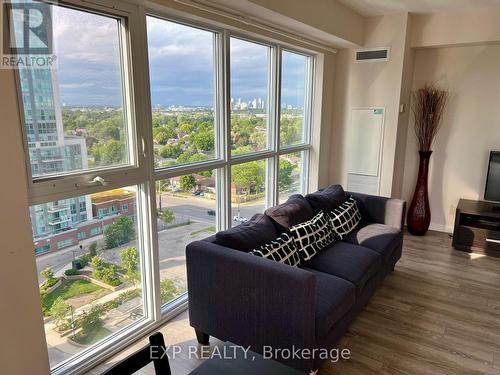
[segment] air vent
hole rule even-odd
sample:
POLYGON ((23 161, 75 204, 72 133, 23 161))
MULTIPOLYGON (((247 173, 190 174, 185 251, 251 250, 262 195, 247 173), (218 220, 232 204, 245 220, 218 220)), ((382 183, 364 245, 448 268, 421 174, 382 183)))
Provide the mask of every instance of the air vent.
POLYGON ((360 50, 356 51, 355 59, 357 62, 380 61, 385 61, 389 60, 389 49, 387 48, 378 48, 380 49, 376 49, 360 50))

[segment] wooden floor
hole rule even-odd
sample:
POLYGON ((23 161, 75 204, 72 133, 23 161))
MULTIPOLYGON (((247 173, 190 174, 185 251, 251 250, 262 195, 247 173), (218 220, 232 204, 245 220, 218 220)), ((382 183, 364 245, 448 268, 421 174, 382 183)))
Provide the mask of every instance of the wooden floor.
MULTIPOLYGON (((337 347, 351 349, 351 359, 334 363, 326 362, 317 374, 500 374, 500 259, 477 255, 473 255, 453 250, 450 245, 451 240, 446 234, 431 232, 424 237, 405 236, 403 255, 394 272, 388 277, 367 306, 352 325, 337 347)), ((185 347, 196 344, 193 331, 189 326, 186 311, 161 329, 168 345, 179 344, 185 347)), ((186 374, 201 363, 196 360, 187 360, 184 355, 171 361, 172 373, 176 375, 186 374)), ((146 342, 142 341, 134 347, 88 373, 98 374, 118 359, 146 342)), ((140 374, 153 374, 152 368, 148 368, 140 374)), ((211 339, 211 345, 220 345, 219 341, 211 339)))

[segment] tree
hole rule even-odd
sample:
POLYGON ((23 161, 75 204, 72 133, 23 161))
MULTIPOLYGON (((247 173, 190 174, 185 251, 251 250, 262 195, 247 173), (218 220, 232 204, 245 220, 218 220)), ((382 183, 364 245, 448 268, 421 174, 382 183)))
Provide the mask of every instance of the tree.
POLYGON ((166 145, 160 149, 160 155, 164 158, 171 158, 175 159, 179 157, 182 153, 182 149, 180 145, 176 144, 169 144, 171 145, 166 145))
POLYGON ((53 270, 49 267, 48 267, 41 271, 41 276, 45 278, 47 284, 51 284, 55 278, 54 279, 54 274, 53 270))
POLYGON ((168 302, 178 295, 179 292, 177 288, 174 283, 170 280, 169 279, 165 279, 160 281, 160 299, 162 304, 164 304, 168 302))
POLYGON ((180 189, 184 191, 189 191, 193 190, 196 186, 196 181, 193 175, 184 175, 186 176, 181 176, 179 180, 180 185, 180 189))
POLYGON ((89 255, 93 257, 97 255, 97 242, 95 241, 89 245, 89 255))
POLYGON ((103 143, 99 143, 95 144, 91 147, 90 152, 94 157, 96 165, 105 166, 122 163, 124 160, 125 144, 121 141, 112 139, 103 143))
POLYGON ((137 282, 139 278, 139 275, 137 271, 137 268, 139 264, 139 254, 137 248, 133 247, 127 247, 121 254, 122 265, 127 271, 127 276, 129 280, 133 282, 137 282))
POLYGON ((91 265, 94 270, 95 271, 100 269, 103 267, 103 263, 102 258, 98 256, 94 256, 91 260, 91 265))
POLYGON ((212 131, 208 131, 195 134, 194 137, 194 144, 198 150, 205 151, 213 151, 215 143, 214 134, 213 129, 212 131))
POLYGON ((107 226, 104 232, 105 242, 106 248, 110 249, 129 242, 135 237, 135 233, 134 222, 130 217, 126 216, 120 216, 114 223, 107 226))
POLYGON ((194 129, 193 125, 192 125, 188 123, 184 123, 179 127, 179 131, 181 135, 186 135, 192 133, 194 129))
POLYGON ((237 186, 237 188, 242 189, 248 193, 253 189, 257 192, 261 191, 264 186, 265 181, 265 166, 264 161, 255 161, 234 165, 231 171, 232 180, 237 186))
POLYGON ((97 328, 102 326, 102 322, 101 317, 105 311, 103 306, 96 304, 91 307, 88 312, 82 313, 83 317, 79 320, 79 324, 82 330, 82 334, 87 334, 93 330, 97 328))
POLYGON ((293 182, 292 174, 294 169, 294 165, 289 161, 285 159, 281 159, 279 162, 279 186, 280 190, 284 190, 290 187, 290 186, 293 182))
POLYGON ((166 223, 164 224, 169 224, 174 221, 175 217, 175 216, 174 212, 170 209, 166 208, 167 209, 162 210, 160 214, 160 218, 166 223))
POLYGON ((67 322, 67 318, 71 311, 71 305, 65 302, 63 298, 60 295, 53 303, 50 309, 50 314, 57 328, 61 328, 62 324, 67 322))

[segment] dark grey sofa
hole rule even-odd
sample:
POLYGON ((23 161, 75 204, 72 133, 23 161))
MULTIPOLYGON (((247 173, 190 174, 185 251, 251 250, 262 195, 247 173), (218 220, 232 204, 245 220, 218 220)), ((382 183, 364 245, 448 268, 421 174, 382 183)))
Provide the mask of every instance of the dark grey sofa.
MULTIPOLYGON (((215 241, 215 236, 189 244, 186 249, 190 323, 195 329, 199 343, 207 344, 209 335, 244 346, 251 346, 252 350, 262 352, 264 345, 276 348, 333 348, 346 331, 349 325, 368 301, 385 276, 390 273, 401 256, 403 239, 402 230, 406 204, 402 200, 359 194, 354 194, 362 215, 362 224, 343 241, 334 243, 299 268, 279 263, 219 245, 215 241)), ((317 369, 321 362, 317 359, 286 360, 281 362, 303 370, 317 369)))

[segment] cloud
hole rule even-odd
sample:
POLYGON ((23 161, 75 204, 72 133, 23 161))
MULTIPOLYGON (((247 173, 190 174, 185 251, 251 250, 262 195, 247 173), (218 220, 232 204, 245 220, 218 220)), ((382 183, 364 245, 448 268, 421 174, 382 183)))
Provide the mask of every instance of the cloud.
MULTIPOLYGON (((58 77, 60 84, 61 101, 69 105, 122 105, 119 30, 118 21, 113 18, 56 6, 53 12, 54 38, 54 49, 57 56, 58 77)), ((147 17, 148 39, 148 50, 152 104, 172 105, 214 106, 214 33, 156 18, 147 17)), ((270 47, 233 38, 231 42, 231 90, 232 97, 248 100, 259 97, 267 100, 267 85, 270 47)), ((304 57, 287 53, 283 59, 283 102, 294 105, 303 102, 304 70, 304 57)))

